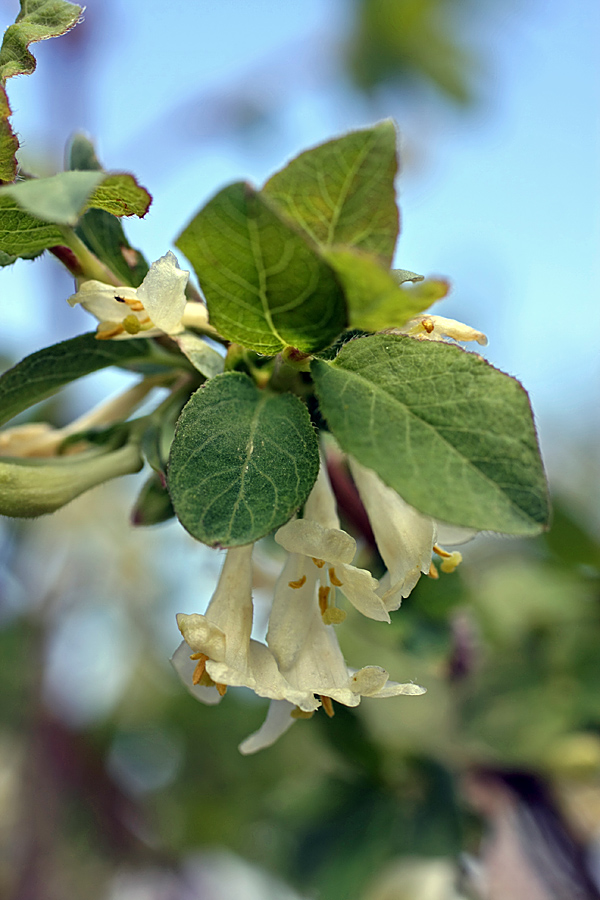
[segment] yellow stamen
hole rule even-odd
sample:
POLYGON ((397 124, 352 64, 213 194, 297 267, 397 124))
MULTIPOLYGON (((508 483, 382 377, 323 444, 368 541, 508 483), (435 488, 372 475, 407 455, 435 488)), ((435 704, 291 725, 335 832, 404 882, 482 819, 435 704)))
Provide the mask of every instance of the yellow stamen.
POLYGON ((316 558, 312 558, 313 563, 320 569, 321 568, 325 565, 325 561, 321 559, 316 558))
POLYGON ((295 581, 291 581, 288 583, 290 588, 296 589, 300 589, 306 582, 308 576, 304 575, 301 578, 295 581))
POLYGON ((103 321, 98 324, 96 334, 96 339, 101 340, 106 340, 121 334, 125 330, 122 324, 109 321, 103 321))
POLYGON ((435 580, 439 578, 439 574, 435 565, 432 560, 431 564, 430 562, 430 567, 428 573, 427 572, 428 576, 429 577, 435 580))
POLYGON ((345 620, 347 615, 345 611, 336 607, 330 607, 322 612, 322 619, 325 625, 335 625, 340 624, 345 620))
POLYGON ((314 711, 306 711, 302 710, 298 707, 294 707, 296 708, 291 711, 290 716, 294 719, 310 719, 314 715, 314 711))
POLYGON ((336 576, 335 570, 332 566, 329 570, 329 577, 331 584, 339 587, 343 584, 336 576))
POLYGON ((195 685, 199 685, 205 672, 206 663, 209 657, 202 653, 195 653, 189 658, 198 660, 192 676, 192 683, 195 685))
POLYGON ((320 697, 322 704, 323 709, 329 718, 333 717, 335 713, 334 714, 333 702, 331 698, 327 696, 321 695, 320 697))
POLYGON ((220 696, 224 696, 226 693, 227 689, 227 685, 225 684, 219 683, 215 683, 215 686, 220 696))
POLYGON ((430 319, 424 318, 421 323, 423 330, 429 334, 433 332, 435 327, 434 322, 430 319))
POLYGON ((433 551, 439 556, 446 559, 451 557, 451 553, 445 550, 435 543, 433 546, 433 551))
POLYGON ((199 684, 206 687, 214 687, 215 683, 211 677, 206 670, 205 670, 200 679, 199 684))
POLYGON ((454 551, 448 558, 444 559, 440 566, 441 570, 445 573, 450 573, 454 572, 457 567, 462 561, 462 555, 459 551, 454 551))
POLYGON ((328 607, 328 599, 331 589, 329 586, 320 586, 318 592, 318 597, 319 607, 322 615, 324 615, 328 607))

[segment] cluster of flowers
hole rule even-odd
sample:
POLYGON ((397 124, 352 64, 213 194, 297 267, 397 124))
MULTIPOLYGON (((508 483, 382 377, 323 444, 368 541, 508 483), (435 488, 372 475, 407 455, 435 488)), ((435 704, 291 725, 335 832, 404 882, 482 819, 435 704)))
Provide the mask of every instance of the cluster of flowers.
POLYGON ((362 697, 377 698, 422 694, 426 690, 417 684, 391 682, 385 669, 375 665, 356 670, 348 667, 341 652, 334 626, 342 622, 346 613, 335 604, 337 587, 357 610, 369 618, 387 622, 423 574, 438 574, 431 560, 434 552, 442 557, 442 570, 451 572, 461 560, 460 552, 449 553, 436 542, 459 543, 472 537, 473 532, 441 525, 408 505, 373 472, 349 458, 351 472, 372 525, 378 548, 388 572, 379 584, 369 571, 351 565, 356 552, 356 540, 341 529, 325 463, 306 503, 303 518, 290 521, 276 532, 275 540, 289 553, 276 585, 265 644, 253 639, 252 562, 253 544, 229 549, 217 586, 205 614, 177 615, 178 625, 184 639, 171 660, 184 684, 197 699, 210 704, 219 703, 228 686, 245 686, 271 701, 265 724, 240 745, 240 751, 247 755, 270 745, 299 718, 308 718, 321 706, 328 715, 333 715, 333 701, 352 707, 359 705, 362 697))
MULTIPOLYGON (((337 588, 359 612, 374 620, 390 622, 390 615, 410 593, 422 574, 438 577, 432 554, 442 557, 441 570, 451 573, 462 558, 457 551, 450 553, 441 546, 464 543, 475 532, 442 524, 411 507, 371 471, 349 457, 348 465, 373 529, 376 544, 387 571, 380 583, 366 570, 351 565, 356 553, 356 540, 341 529, 325 462, 304 508, 302 519, 294 518, 275 533, 275 540, 289 553, 275 588, 265 643, 253 640, 252 560, 253 544, 229 549, 216 589, 205 614, 178 615, 178 625, 184 639, 171 660, 183 683, 197 699, 209 704, 219 703, 229 686, 244 686, 272 701, 264 725, 239 746, 245 755, 272 744, 296 719, 310 717, 320 707, 333 716, 333 701, 352 707, 359 705, 362 697, 378 698, 423 694, 425 689, 413 683, 391 683, 387 672, 377 665, 355 670, 347 667, 334 629, 347 615, 336 604, 337 588)), ((98 319, 97 338, 118 340, 166 334, 179 343, 187 327, 210 333, 204 304, 187 301, 185 292, 189 273, 179 268, 176 257, 170 251, 153 264, 138 289, 87 280, 69 300, 70 305, 80 304, 98 319)), ((0 455, 52 455, 67 435, 88 426, 128 416, 149 389, 149 384, 135 387, 87 418, 58 431, 45 426, 19 426, 1 433, 0 455)), ((488 342, 483 334, 453 319, 421 314, 394 331, 422 339, 488 342)))

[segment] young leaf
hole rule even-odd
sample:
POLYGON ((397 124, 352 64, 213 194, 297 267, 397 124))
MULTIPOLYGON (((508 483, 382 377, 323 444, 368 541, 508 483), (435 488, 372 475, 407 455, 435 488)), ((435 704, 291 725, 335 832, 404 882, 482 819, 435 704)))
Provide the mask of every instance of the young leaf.
POLYGON ((68 383, 90 373, 112 365, 126 367, 151 362, 157 358, 153 341, 142 339, 122 341, 97 341, 94 334, 85 334, 40 350, 27 357, 0 376, 0 426, 31 406, 51 396, 68 383))
POLYGON ((87 207, 99 208, 118 216, 145 215, 151 202, 151 197, 145 189, 139 185, 134 177, 126 173, 110 173, 98 171, 68 171, 44 178, 34 178, 0 188, 0 198, 8 197, 16 202, 20 208, 34 217, 53 224, 74 226, 87 207))
POLYGON ((37 62, 27 48, 33 42, 63 34, 72 28, 79 20, 82 10, 79 6, 60 0, 21 0, 21 10, 15 23, 9 27, 5 33, 0 51, 0 181, 13 181, 17 173, 16 152, 20 144, 8 121, 11 111, 3 84, 8 77, 21 74, 28 74, 34 71, 37 62))
POLYGON ((333 271, 306 239, 282 220, 268 202, 247 184, 237 183, 223 189, 201 210, 177 239, 176 244, 192 263, 207 300, 210 322, 224 337, 263 354, 274 355, 288 345, 310 353, 328 346, 345 327, 346 315, 343 293, 333 271))
POLYGON ((135 502, 131 515, 131 523, 135 526, 150 526, 159 524, 170 519, 175 515, 169 494, 159 474, 154 471, 144 484, 135 502))
POLYGON ((364 465, 372 469, 410 504, 437 519, 477 529, 524 535, 539 533, 547 525, 549 513, 546 484, 528 398, 519 382, 493 368, 482 358, 449 344, 390 335, 376 335, 348 342, 333 362, 313 360, 312 369, 321 410, 340 446, 364 465))
POLYGON ((36 61, 27 48, 31 43, 64 34, 77 24, 83 11, 81 7, 63 0, 21 0, 21 10, 14 24, 6 30, 0 50, 0 79, 3 81, 9 77, 21 74, 30 74, 35 70, 36 61))
POLYGON ((398 213, 395 197, 394 180, 397 172, 396 131, 393 121, 387 120, 369 129, 357 131, 304 152, 266 182, 263 193, 280 207, 282 211, 316 243, 328 248, 336 244, 348 245, 376 255, 385 264, 390 266, 398 233, 398 213))
POLYGON ((306 408, 298 398, 290 394, 273 395, 259 390, 245 374, 229 372, 210 380, 194 394, 182 412, 172 446, 168 472, 168 486, 176 514, 186 529, 197 539, 212 546, 235 546, 255 541, 286 522, 305 501, 316 479, 319 466, 318 442, 306 408))
POLYGON ((369 331, 377 331, 391 327, 399 327, 448 293, 448 282, 441 280, 427 280, 410 287, 401 287, 393 273, 383 267, 372 256, 352 250, 337 248, 325 253, 326 258, 334 268, 344 288, 348 308, 349 326, 369 331))

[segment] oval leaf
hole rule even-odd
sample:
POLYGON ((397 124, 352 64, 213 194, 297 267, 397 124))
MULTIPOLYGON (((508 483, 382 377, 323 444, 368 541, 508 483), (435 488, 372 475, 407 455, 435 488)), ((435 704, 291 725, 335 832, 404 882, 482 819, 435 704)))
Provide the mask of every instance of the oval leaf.
POLYGON ((210 322, 222 336, 263 354, 274 355, 289 345, 308 353, 315 352, 329 345, 346 326, 346 310, 344 296, 334 272, 308 240, 282 220, 266 201, 247 184, 237 182, 222 190, 201 210, 178 238, 176 244, 192 263, 207 300, 210 322))
POLYGON ((512 534, 536 534, 547 525, 549 513, 546 484, 528 397, 519 382, 493 368, 483 358, 446 343, 389 335, 375 335, 348 342, 332 363, 314 359, 312 369, 323 415, 343 450, 374 471, 406 501, 424 513, 453 524, 512 534))
POLYGON ((259 390, 245 374, 225 373, 209 381, 194 394, 182 412, 172 446, 168 471, 168 485, 176 514, 186 529, 197 539, 211 546, 235 546, 255 541, 285 523, 305 501, 316 479, 319 466, 318 442, 306 408, 298 398, 290 394, 273 395, 259 390))
POLYGON ((376 255, 385 264, 391 264, 398 232, 399 222, 394 183, 397 172, 396 130, 392 120, 386 120, 371 128, 353 132, 303 152, 267 182, 262 191, 319 246, 329 248, 337 244, 347 245, 376 255))

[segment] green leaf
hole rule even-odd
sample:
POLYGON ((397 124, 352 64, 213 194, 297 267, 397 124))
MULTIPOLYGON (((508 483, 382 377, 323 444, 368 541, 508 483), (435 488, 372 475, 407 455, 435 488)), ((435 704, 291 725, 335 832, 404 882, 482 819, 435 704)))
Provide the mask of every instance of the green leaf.
POLYGON ((157 357, 153 341, 145 339, 118 341, 98 341, 93 334, 85 334, 40 350, 27 357, 0 376, 0 426, 31 406, 51 396, 66 384, 90 373, 112 365, 126 367, 151 362, 157 357))
POLYGON ((81 7, 63 0, 21 0, 21 10, 14 24, 6 30, 0 50, 0 81, 15 75, 33 73, 37 62, 27 48, 31 43, 64 34, 77 24, 83 11, 81 7))
POLYGON ((400 327, 417 314, 428 308, 432 303, 446 295, 448 291, 448 283, 442 280, 427 280, 411 287, 401 287, 393 273, 381 266, 374 257, 353 250, 335 249, 324 254, 336 271, 345 291, 350 327, 371 331, 377 331, 391 327, 400 327))
POLYGON ((7 197, 16 202, 21 209, 37 219, 59 225, 74 226, 87 208, 99 208, 118 216, 145 215, 152 199, 147 191, 139 185, 133 176, 125 173, 110 173, 94 171, 68 171, 44 178, 36 178, 4 186, 0 190, 0 199, 7 197))
POLYGON ((35 218, 22 210, 14 200, 0 190, 0 249, 11 262, 20 257, 27 258, 38 254, 48 248, 64 243, 64 237, 56 226, 35 218))
MULTIPOLYGON (((147 262, 139 250, 132 248, 126 237, 121 223, 117 217, 102 209, 89 209, 81 218, 75 230, 77 235, 96 256, 127 285, 139 287, 149 268, 147 262)), ((69 154, 69 170, 97 171, 103 169, 96 156, 93 144, 84 134, 77 134, 72 141, 69 154)))
POLYGON ((528 398, 519 382, 493 368, 483 358, 446 343, 393 335, 376 335, 348 342, 332 363, 314 359, 312 369, 322 413, 342 449, 373 470, 409 503, 426 514, 450 523, 485 530, 522 535, 539 533, 547 525, 549 513, 547 489, 528 398))
POLYGON ((61 35, 71 29, 79 20, 82 10, 79 6, 60 0, 21 0, 21 10, 15 23, 9 27, 5 33, 0 51, 0 181, 13 181, 17 172, 16 152, 20 144, 8 121, 11 111, 4 87, 7 78, 18 74, 28 74, 34 71, 37 62, 27 48, 33 42, 61 35))
POLYGON ((176 513, 185 528, 197 539, 211 546, 235 546, 256 541, 289 520, 306 499, 318 475, 319 455, 317 439, 306 408, 298 398, 290 394, 273 395, 261 390, 243 373, 225 373, 209 381, 194 394, 181 414, 172 447, 168 471, 168 486, 176 513))
POLYGON ((392 120, 386 120, 371 128, 351 133, 302 153, 266 183, 263 192, 317 244, 328 248, 336 244, 345 244, 376 255, 387 265, 391 264, 398 232, 398 213, 395 197, 394 180, 397 173, 396 130, 392 120))
POLYGON ((309 354, 330 344, 345 326, 346 314, 343 293, 333 271, 306 239, 282 220, 266 200, 247 184, 237 183, 229 186, 216 195, 196 216, 177 239, 176 244, 192 263, 207 300, 210 322, 222 336, 263 354, 274 355, 289 345, 309 354))
POLYGON ((19 142, 8 120, 11 114, 11 110, 4 87, 0 85, 0 181, 10 182, 15 178, 17 170, 16 153, 19 146, 19 142))

